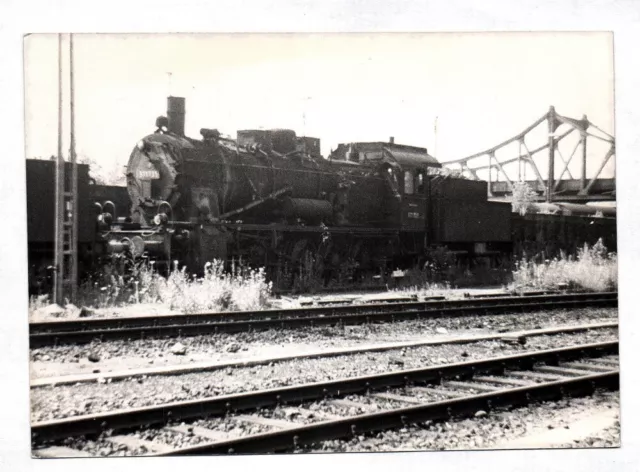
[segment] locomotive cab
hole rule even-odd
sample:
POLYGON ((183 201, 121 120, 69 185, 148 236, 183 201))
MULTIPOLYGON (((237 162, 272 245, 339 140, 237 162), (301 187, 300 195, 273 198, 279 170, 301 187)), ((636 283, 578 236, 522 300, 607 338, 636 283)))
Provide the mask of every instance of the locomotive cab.
POLYGON ((433 168, 439 168, 440 165, 435 158, 429 155, 426 149, 412 146, 396 145, 391 137, 389 144, 383 147, 383 166, 386 170, 388 182, 399 203, 399 207, 395 213, 398 219, 397 223, 404 231, 419 231, 423 232, 427 230, 428 214, 428 169, 433 168))
POLYGON ((426 169, 417 167, 419 168, 405 168, 402 173, 402 203, 401 224, 404 230, 414 230, 425 231, 427 220, 427 195, 426 188, 427 184, 426 177, 426 169))

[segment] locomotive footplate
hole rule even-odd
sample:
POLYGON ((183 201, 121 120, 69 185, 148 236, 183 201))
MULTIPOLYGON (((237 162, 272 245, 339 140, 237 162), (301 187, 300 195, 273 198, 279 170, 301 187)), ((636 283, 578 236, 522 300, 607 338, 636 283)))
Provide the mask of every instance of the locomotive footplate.
POLYGON ((214 223, 207 223, 206 226, 212 226, 226 228, 230 230, 263 231, 276 231, 292 233, 298 232, 301 233, 321 233, 325 232, 329 233, 359 235, 370 237, 374 237, 378 236, 383 237, 396 236, 400 234, 399 229, 387 228, 378 228, 346 226, 308 226, 277 224, 265 225, 261 224, 239 223, 230 223, 216 222, 214 223))

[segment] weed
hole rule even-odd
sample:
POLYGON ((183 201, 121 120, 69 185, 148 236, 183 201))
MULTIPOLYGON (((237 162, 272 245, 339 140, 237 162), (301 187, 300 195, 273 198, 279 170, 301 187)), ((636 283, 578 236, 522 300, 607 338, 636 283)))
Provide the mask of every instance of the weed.
POLYGON ((146 303, 167 305, 170 309, 190 313, 205 311, 222 311, 263 309, 267 307, 271 294, 272 284, 268 283, 263 269, 251 269, 233 261, 230 271, 225 271, 223 262, 215 260, 206 264, 203 277, 198 278, 188 274, 185 267, 179 268, 178 262, 174 261, 174 267, 167 277, 163 277, 155 271, 152 263, 137 266, 127 277, 121 275, 111 274, 98 281, 89 281, 81 286, 79 297, 83 304, 100 308, 107 308, 131 304, 146 303))
POLYGON ((34 312, 45 307, 49 305, 50 301, 49 302, 50 297, 49 294, 42 294, 40 295, 34 295, 29 298, 29 312, 34 312))
POLYGON ((514 291, 519 291, 526 288, 543 289, 555 289, 564 285, 571 289, 598 291, 616 290, 618 284, 617 261, 617 254, 608 252, 601 239, 592 246, 585 244, 583 248, 579 249, 576 257, 569 257, 563 254, 558 258, 538 262, 524 258, 516 263, 516 267, 513 273, 513 282, 509 288, 514 291))
POLYGON ((299 269, 295 274, 293 280, 293 289, 294 293, 315 293, 323 286, 322 275, 323 268, 319 257, 314 255, 311 251, 305 251, 303 256, 299 263, 299 269))

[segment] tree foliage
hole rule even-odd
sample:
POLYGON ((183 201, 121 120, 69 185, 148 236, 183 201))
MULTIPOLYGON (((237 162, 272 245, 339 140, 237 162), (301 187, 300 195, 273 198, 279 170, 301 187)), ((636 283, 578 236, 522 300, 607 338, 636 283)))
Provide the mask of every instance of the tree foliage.
POLYGON ((126 186, 126 179, 123 167, 120 163, 115 162, 108 168, 106 168, 93 159, 83 156, 79 156, 78 161, 80 163, 89 165, 90 171, 90 175, 99 185, 103 185, 126 186))
POLYGON ((519 213, 521 215, 525 215, 530 208, 532 203, 534 202, 537 194, 525 181, 513 182, 512 210, 519 213))

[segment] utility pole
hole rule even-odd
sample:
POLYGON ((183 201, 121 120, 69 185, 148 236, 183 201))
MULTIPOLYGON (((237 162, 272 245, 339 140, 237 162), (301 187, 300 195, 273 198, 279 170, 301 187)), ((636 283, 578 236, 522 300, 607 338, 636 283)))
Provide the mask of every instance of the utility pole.
POLYGON ((54 245, 54 256, 53 279, 54 288, 53 295, 53 302, 62 305, 63 301, 63 249, 64 236, 63 232, 64 208, 64 189, 65 175, 64 160, 62 154, 62 35, 58 33, 58 145, 55 172, 55 212, 54 245))
POLYGON ((76 155, 75 130, 75 94, 74 71, 74 61, 73 34, 69 34, 69 38, 70 94, 70 150, 69 154, 70 158, 72 171, 71 175, 70 218, 71 229, 70 233, 71 249, 69 265, 70 265, 70 276, 71 300, 75 302, 77 297, 78 279, 78 203, 78 173, 76 155))
POLYGON ((63 129, 62 98, 62 35, 58 35, 59 42, 58 59, 59 64, 58 111, 58 158, 56 164, 56 174, 55 191, 56 195, 54 249, 54 302, 63 306, 66 297, 73 302, 77 296, 78 275, 77 268, 78 242, 77 165, 75 149, 75 113, 73 59, 73 36, 69 35, 69 61, 70 73, 69 77, 70 97, 70 147, 69 151, 71 168, 70 178, 66 179, 65 170, 65 162, 62 152, 63 129))

